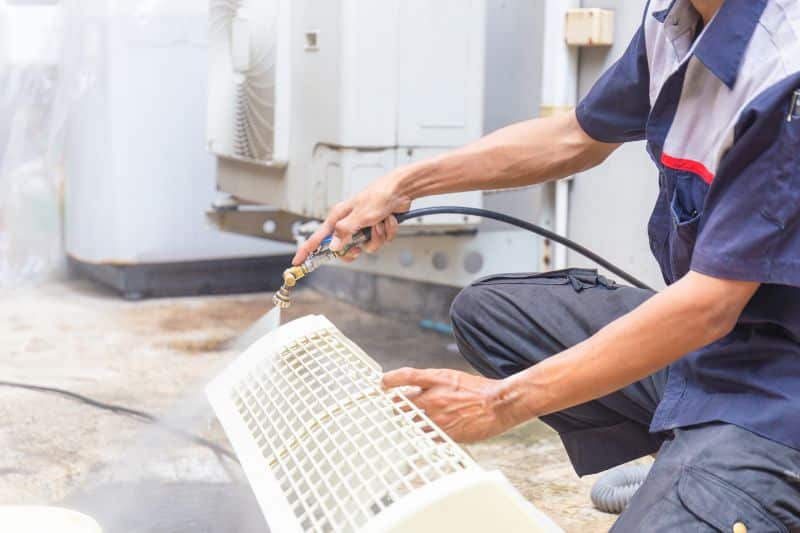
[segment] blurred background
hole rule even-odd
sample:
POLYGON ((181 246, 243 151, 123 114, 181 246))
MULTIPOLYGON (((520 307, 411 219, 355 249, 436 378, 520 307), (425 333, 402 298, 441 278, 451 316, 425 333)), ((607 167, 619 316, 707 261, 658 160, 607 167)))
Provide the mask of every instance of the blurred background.
MULTIPOLYGON (((139 406, 224 446, 225 440, 202 399, 202 387, 239 349, 235 341, 268 310, 299 238, 336 203, 397 166, 448 151, 512 122, 569 111, 624 49, 640 23, 645 0, 0 0, 0 376, 9 381, 63 388, 107 401, 139 406)), ((209 449, 116 415, 19 387, 0 388, 0 504, 68 504, 99 516, 106 531, 218 531, 265 531, 263 521, 239 473, 209 449), (169 513, 162 508, 165 498, 179 503, 169 513), (142 504, 154 511, 139 517, 142 504)), ((348 265, 325 267, 304 280, 284 321, 308 313, 323 313, 387 369, 405 365, 467 368, 453 345, 447 314, 452 297, 475 278, 494 273, 591 266, 585 259, 534 235, 470 216, 438 215, 403 224, 400 238, 379 252, 348 265)), ((663 283, 647 243, 646 222, 657 192, 657 175, 640 143, 623 146, 603 165, 562 182, 514 190, 462 193, 418 200, 413 207, 444 205, 484 207, 534 222, 576 240, 653 286, 663 283)), ((506 436, 469 448, 480 462, 504 470, 519 489, 569 531, 601 530, 614 519, 591 508, 587 495, 590 480, 575 479, 555 436, 537 422, 506 436)))
MULTIPOLYGON (((63 273, 66 263, 131 297, 179 292, 265 288, 236 259, 287 255, 293 247, 292 223, 323 216, 331 206, 395 166, 449 150, 509 123, 570 108, 619 54, 640 21, 642 1, 560 2, 548 31, 546 2, 521 1, 368 3, 307 1, 298 3, 175 0, 107 1, 3 0, 0 31, 2 210, 0 283, 6 286, 63 273), (575 7, 607 9, 610 42, 565 44, 564 10, 575 7), (195 275, 197 287, 175 285, 156 265, 168 264, 195 275), (241 278, 222 288, 205 278, 216 268, 230 274, 232 266, 241 278), (193 269, 191 263, 217 263, 193 269)), ((554 185, 424 199, 414 206, 447 204, 485 206, 558 229, 653 284, 659 279, 642 230, 655 189, 653 173, 640 146, 625 146, 609 163, 566 185, 566 201, 558 200, 554 185)), ((568 252, 563 258, 546 243, 520 234, 510 228, 470 218, 440 216, 403 230, 437 237, 404 240, 379 257, 353 265, 352 270, 453 286, 494 271, 582 264, 568 252)), ((263 259, 252 267, 268 269, 273 262, 263 259)), ((571 31, 587 33, 579 19, 571 31)))

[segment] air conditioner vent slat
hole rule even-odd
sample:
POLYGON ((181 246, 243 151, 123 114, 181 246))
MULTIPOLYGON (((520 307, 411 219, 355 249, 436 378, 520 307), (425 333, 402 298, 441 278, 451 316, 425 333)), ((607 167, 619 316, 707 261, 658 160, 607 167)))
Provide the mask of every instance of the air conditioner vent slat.
POLYGON ((275 74, 280 0, 211 0, 209 108, 209 134, 213 151, 219 156, 247 160, 258 163, 268 163, 273 160, 275 149, 275 74))

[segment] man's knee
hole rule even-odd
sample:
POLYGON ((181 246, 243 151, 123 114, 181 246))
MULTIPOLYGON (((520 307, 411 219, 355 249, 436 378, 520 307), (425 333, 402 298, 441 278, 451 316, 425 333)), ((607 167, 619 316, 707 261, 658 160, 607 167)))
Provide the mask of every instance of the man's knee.
POLYGON ((577 294, 571 286, 543 281, 538 275, 523 275, 492 278, 489 282, 479 282, 463 289, 453 301, 450 315, 454 333, 462 355, 476 370, 489 377, 502 378, 523 370, 566 348, 562 338, 581 338, 581 331, 573 331, 580 324, 566 320, 574 317, 569 310, 561 310, 560 306, 577 294))
POLYGON ((450 313, 451 322, 454 328, 462 329, 466 327, 473 327, 477 324, 476 316, 477 308, 480 304, 482 288, 475 286, 467 286, 459 292, 451 304, 450 313))
POLYGON ((462 289, 457 295, 451 304, 450 315, 451 322, 456 335, 461 341, 468 342, 473 346, 483 344, 487 336, 501 328, 499 323, 504 322, 500 315, 505 314, 498 302, 502 297, 494 287, 483 285, 471 285, 462 289))
POLYGON ((451 306, 450 316, 455 338, 461 354, 475 369, 484 375, 491 377, 499 377, 497 370, 489 359, 483 346, 484 328, 486 324, 486 318, 482 310, 485 305, 487 294, 486 288, 479 286, 467 286, 458 293, 451 306))

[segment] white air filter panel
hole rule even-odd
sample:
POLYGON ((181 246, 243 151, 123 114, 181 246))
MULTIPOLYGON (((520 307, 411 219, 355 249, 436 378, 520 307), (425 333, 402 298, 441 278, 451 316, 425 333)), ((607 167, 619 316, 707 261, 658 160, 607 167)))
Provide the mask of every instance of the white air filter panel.
POLYGON ((557 527, 522 498, 499 472, 485 472, 399 390, 384 391, 380 385, 382 372, 379 366, 323 316, 312 315, 291 322, 257 341, 208 387, 209 398, 243 466, 272 532, 417 532, 458 530, 464 533, 489 531, 560 531, 557 527))

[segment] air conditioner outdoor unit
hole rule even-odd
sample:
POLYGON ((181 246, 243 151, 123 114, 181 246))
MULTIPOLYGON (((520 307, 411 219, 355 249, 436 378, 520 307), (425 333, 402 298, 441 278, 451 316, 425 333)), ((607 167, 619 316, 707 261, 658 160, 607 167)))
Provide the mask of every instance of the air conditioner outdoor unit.
MULTIPOLYGON (((304 218, 322 218, 333 205, 399 165, 441 153, 480 137, 484 130, 484 68, 486 9, 485 0, 306 0, 211 0, 208 146, 218 159, 217 181, 219 189, 230 194, 234 200, 208 213, 223 229, 291 241, 293 223, 304 218), (268 212, 251 204, 270 206, 268 212)), ((477 218, 442 215, 403 225, 405 229, 463 230, 476 227, 477 218)), ((421 200, 414 207, 437 204, 482 206, 481 192, 468 192, 421 200)))
POLYGON ((282 533, 332 532, 433 533, 456 531, 467 533, 498 531, 506 533, 554 533, 561 530, 519 494, 501 473, 485 471, 410 401, 402 390, 382 390, 380 366, 321 315, 310 315, 291 322, 259 339, 207 387, 208 397, 239 458, 271 530, 282 533))
POLYGON ((203 212, 218 194, 215 189, 216 160, 204 148, 209 10, 205 3, 189 0, 136 4, 120 0, 88 0, 69 10, 72 39, 64 54, 72 59, 62 67, 67 76, 60 84, 73 92, 62 98, 69 106, 65 139, 65 247, 73 265, 81 272, 124 293, 127 297, 218 292, 235 292, 273 289, 293 249, 289 245, 222 233, 209 226, 203 212))

